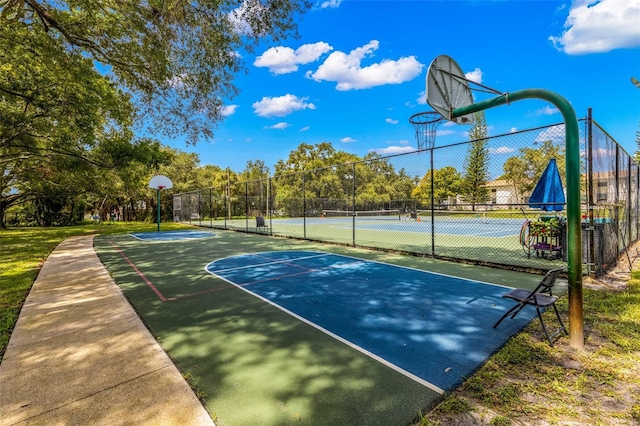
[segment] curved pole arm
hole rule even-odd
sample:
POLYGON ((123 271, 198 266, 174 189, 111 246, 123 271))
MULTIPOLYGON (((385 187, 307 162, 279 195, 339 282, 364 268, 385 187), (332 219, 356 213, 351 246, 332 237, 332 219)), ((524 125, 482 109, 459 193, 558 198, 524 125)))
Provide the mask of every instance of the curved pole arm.
POLYGON ((569 313, 569 324, 570 346, 579 349, 584 347, 583 305, 582 284, 581 224, 580 189, 580 177, 581 173, 580 164, 579 131, 577 119, 574 109, 566 99, 556 93, 542 89, 527 89, 501 95, 497 97, 452 110, 450 120, 455 118, 524 99, 532 98, 545 100, 556 106, 563 116, 565 124, 566 154, 567 225, 568 235, 567 242, 569 313))

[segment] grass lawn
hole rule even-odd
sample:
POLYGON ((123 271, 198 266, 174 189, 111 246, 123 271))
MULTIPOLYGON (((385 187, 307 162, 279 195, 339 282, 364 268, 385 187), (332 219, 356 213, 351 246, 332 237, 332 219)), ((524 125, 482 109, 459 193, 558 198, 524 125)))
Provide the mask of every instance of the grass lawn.
MULTIPOLYGON (((20 310, 32 285, 36 278, 43 263, 59 243, 72 236, 92 234, 101 235, 120 233, 153 231, 157 230, 157 224, 147 223, 123 223, 117 222, 113 224, 88 224, 79 226, 48 228, 13 228, 0 230, 0 363, 6 349, 11 332, 15 325, 20 310)), ((172 223, 162 224, 162 230, 183 229, 185 226, 172 223)))
MULTIPOLYGON (((446 397, 441 404, 421 419, 418 425, 460 425, 563 424, 628 425, 640 423, 640 272, 634 272, 627 286, 617 290, 584 290, 586 346, 582 352, 568 347, 568 337, 561 338, 553 348, 546 344, 539 324, 536 320, 520 334, 516 336, 458 389, 446 397)), ((0 363, 21 308, 43 262, 59 243, 70 236, 92 234, 108 234, 153 231, 158 227, 154 224, 128 223, 117 223, 112 225, 100 224, 45 229, 39 228, 25 228, 0 230, 0 363)), ((185 226, 169 223, 162 225, 162 230, 181 229, 185 226)), ((566 316, 566 299, 561 299, 559 306, 566 316)))

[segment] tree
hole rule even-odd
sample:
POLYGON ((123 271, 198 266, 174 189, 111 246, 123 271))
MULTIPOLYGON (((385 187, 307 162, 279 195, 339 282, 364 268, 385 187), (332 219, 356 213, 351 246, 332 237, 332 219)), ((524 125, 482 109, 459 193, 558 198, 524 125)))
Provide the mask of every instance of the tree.
POLYGON ((519 150, 519 155, 511 157, 504 162, 503 169, 504 173, 501 178, 510 182, 513 186, 519 198, 523 197, 530 193, 552 158, 556 159, 561 178, 564 182, 566 172, 565 147, 560 143, 554 143, 553 140, 547 140, 542 142, 538 148, 525 147, 519 150))
POLYGON ((464 165, 464 173, 461 188, 461 194, 467 202, 471 204, 474 211, 477 203, 486 203, 489 199, 489 193, 486 187, 489 171, 489 152, 486 138, 488 134, 485 116, 481 111, 475 114, 475 122, 472 127, 469 134, 471 141, 464 165))
MULTIPOLYGON (((0 19, 0 115, 0 165, 4 175, 0 182, 0 227, 4 226, 5 211, 11 206, 29 200, 33 201, 40 192, 34 189, 41 187, 43 177, 48 176, 50 182, 60 181, 53 173, 73 173, 73 169, 87 165, 109 167, 113 165, 106 156, 93 154, 92 150, 103 144, 130 144, 132 139, 130 127, 134 117, 134 112, 128 95, 112 86, 106 78, 94 70, 92 62, 80 53, 72 51, 57 54, 60 48, 58 41, 33 31, 13 20, 0 19), (47 170, 42 174, 32 173, 33 170, 47 170), (28 183, 29 178, 41 181, 28 183)), ((106 148, 100 153, 109 153, 106 148)))
POLYGON ((528 165, 525 160, 521 157, 514 156, 507 159, 503 165, 503 174, 502 179, 507 180, 512 186, 516 196, 516 200, 521 203, 523 202, 523 195, 533 188, 532 184, 533 180, 528 175, 528 165))
MULTIPOLYGON (((294 0, 158 1, 135 2, 102 0, 57 1, 35 0, 6 0, 0 3, 0 27, 13 27, 32 34, 27 44, 15 37, 25 48, 34 48, 36 39, 48 46, 56 46, 46 54, 52 60, 60 60, 73 53, 84 57, 91 63, 101 64, 109 79, 128 92, 135 95, 137 106, 157 131, 175 135, 186 135, 193 143, 201 136, 210 137, 213 129, 222 116, 221 108, 225 99, 231 99, 237 92, 232 77, 243 68, 240 52, 253 50, 258 43, 267 40, 278 41, 290 34, 296 34, 296 17, 312 6, 309 0, 294 0)), ((9 64, 18 65, 19 61, 13 60, 9 64)), ((28 88, 24 88, 23 96, 28 92, 28 88)))
POLYGON ((296 150, 291 151, 286 161, 280 160, 276 163, 275 168, 274 178, 272 182, 276 204, 286 208, 293 214, 293 212, 301 209, 301 200, 304 195, 302 192, 303 185, 307 191, 306 184, 306 178, 304 175, 304 170, 311 170, 316 167, 323 167, 325 159, 330 157, 336 152, 330 143, 324 142, 319 144, 313 145, 302 143, 298 146, 296 150))
MULTIPOLYGON (((442 168, 434 170, 433 174, 434 180, 433 189, 434 187, 434 204, 440 204, 447 203, 452 198, 456 196, 460 191, 462 183, 462 178, 459 172, 453 166, 446 166, 442 168)), ((431 200, 431 170, 428 170, 418 184, 413 190, 411 194, 412 197, 420 200, 424 203, 430 204, 431 200)))
POLYGON ((240 180, 246 182, 246 190, 249 197, 249 207, 253 216, 264 216, 267 212, 269 208, 267 200, 269 171, 263 160, 257 160, 255 161, 249 160, 243 172, 239 176, 240 180))

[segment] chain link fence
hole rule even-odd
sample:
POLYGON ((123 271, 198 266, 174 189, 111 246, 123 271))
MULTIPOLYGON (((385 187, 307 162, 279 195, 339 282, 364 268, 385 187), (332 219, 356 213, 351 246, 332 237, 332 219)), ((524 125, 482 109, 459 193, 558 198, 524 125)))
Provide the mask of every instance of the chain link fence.
MULTIPOLYGON (((173 216, 175 221, 201 226, 363 247, 520 270, 547 270, 566 263, 566 229, 563 212, 548 212, 529 208, 528 198, 550 159, 555 157, 563 183, 565 170, 565 136, 564 123, 537 128, 403 154, 291 173, 280 173, 267 178, 245 182, 229 182, 216 188, 210 188, 174 195, 173 216), (260 226, 257 217, 264 218, 264 226, 260 226)), ((625 252, 631 263, 627 250, 638 238, 638 224, 640 167, 590 116, 580 120, 582 163, 581 195, 582 211, 582 248, 585 271, 593 276, 603 275, 625 252)))

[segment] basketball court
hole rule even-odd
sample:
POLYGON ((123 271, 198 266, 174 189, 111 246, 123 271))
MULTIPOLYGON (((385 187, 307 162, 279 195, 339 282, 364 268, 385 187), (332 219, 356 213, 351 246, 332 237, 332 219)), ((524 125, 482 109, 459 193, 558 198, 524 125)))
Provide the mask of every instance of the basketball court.
POLYGON ((128 235, 95 238, 95 250, 131 303, 181 371, 190 377, 194 387, 206 394, 205 405, 210 413, 216 413, 218 424, 284 424, 300 418, 310 424, 409 424, 415 417, 464 380, 535 315, 533 309, 493 330, 492 325, 511 304, 500 297, 511 286, 535 286, 540 276, 449 263, 428 259, 223 231, 215 238, 185 239, 141 239, 128 235))

